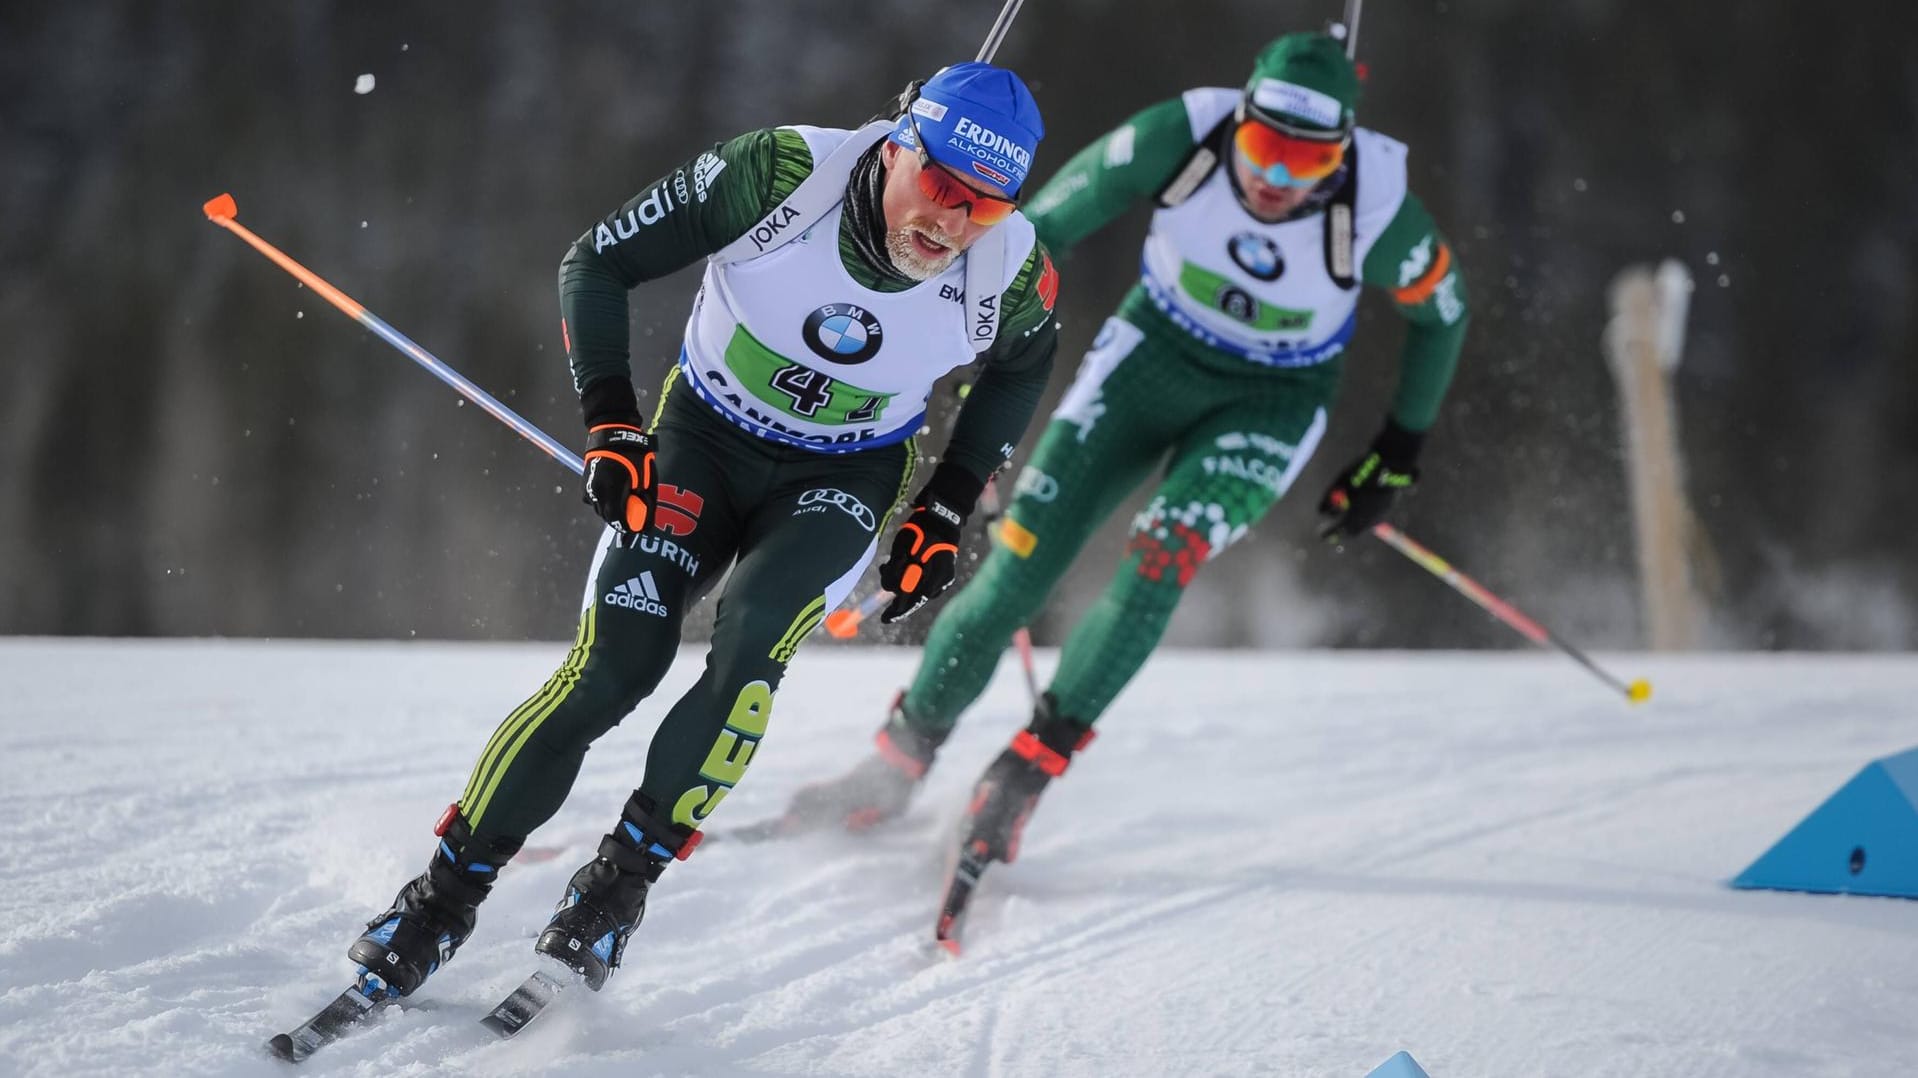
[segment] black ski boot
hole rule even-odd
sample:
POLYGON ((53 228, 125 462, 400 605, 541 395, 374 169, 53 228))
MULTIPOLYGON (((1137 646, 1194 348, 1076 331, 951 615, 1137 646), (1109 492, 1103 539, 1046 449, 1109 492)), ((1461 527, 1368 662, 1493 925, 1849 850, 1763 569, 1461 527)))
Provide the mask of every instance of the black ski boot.
POLYGON ((902 708, 904 691, 895 697, 886 722, 875 734, 876 751, 848 772, 836 778, 804 787, 796 793, 784 816, 778 822, 782 834, 831 827, 842 827, 850 831, 861 831, 902 814, 930 766, 944 735, 918 732, 906 723, 902 708))
POLYGON ((1089 727, 1055 714, 1055 702, 1050 694, 1043 694, 1028 727, 1016 734, 1010 745, 991 763, 976 784, 967 809, 961 851, 982 862, 996 860, 1011 863, 1016 859, 1024 828, 1046 784, 1066 771, 1072 754, 1090 744, 1095 732, 1089 727))
POLYGON ((626 804, 619 827, 602 838, 596 858, 576 871, 550 921, 535 943, 534 952, 553 958, 577 973, 591 990, 598 991, 621 962, 627 939, 643 918, 648 891, 671 862, 688 858, 703 834, 656 820, 650 800, 635 792, 626 804))
POLYGON ((367 931, 349 947, 348 957, 360 967, 362 991, 371 997, 375 991, 386 997, 410 995, 440 966, 450 959, 474 928, 477 907, 490 891, 500 867, 509 861, 524 840, 500 839, 476 844, 456 805, 450 805, 435 831, 441 840, 425 872, 402 887, 390 909, 367 922, 367 931))
POLYGON ((1049 693, 1043 694, 1030 723, 988 767, 977 783, 967 809, 960 840, 935 928, 935 941, 952 955, 960 954, 960 936, 971 897, 989 865, 995 861, 1012 862, 1017 858, 1023 831, 1047 783, 1065 772, 1072 755, 1089 744, 1094 735, 1089 727, 1056 715, 1056 703, 1049 693))

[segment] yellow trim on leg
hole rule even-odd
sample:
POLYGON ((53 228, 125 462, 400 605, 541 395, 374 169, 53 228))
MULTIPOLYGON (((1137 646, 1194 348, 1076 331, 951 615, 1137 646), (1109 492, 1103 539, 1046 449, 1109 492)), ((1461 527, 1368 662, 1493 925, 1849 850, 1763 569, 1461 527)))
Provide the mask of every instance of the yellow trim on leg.
POLYGON ((789 663, 803 641, 825 618, 825 596, 821 594, 809 602, 800 612, 770 652, 769 658, 782 664, 789 663))
POLYGON ((574 646, 560 667, 537 693, 513 712, 494 733, 474 770, 460 802, 461 811, 469 827, 478 827, 502 779, 520 750, 538 728, 567 698, 578 682, 596 638, 597 604, 592 604, 582 615, 574 646))

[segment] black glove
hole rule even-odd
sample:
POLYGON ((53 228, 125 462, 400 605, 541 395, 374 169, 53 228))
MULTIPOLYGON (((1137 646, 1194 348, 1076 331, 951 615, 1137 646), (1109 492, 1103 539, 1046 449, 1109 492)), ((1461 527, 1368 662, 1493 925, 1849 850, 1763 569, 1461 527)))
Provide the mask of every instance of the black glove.
POLYGON ((627 534, 642 532, 651 517, 656 500, 654 439, 634 423, 602 423, 589 431, 584 459, 584 500, 617 531, 627 534))
POLYGON ((1319 503, 1318 512, 1325 519, 1320 531, 1321 537, 1331 540, 1359 535, 1384 519, 1399 492, 1412 488, 1420 474, 1415 462, 1424 437, 1423 433, 1408 431, 1389 418, 1367 453, 1347 467, 1330 485, 1319 503))
POLYGON ((880 569, 880 585, 895 596, 880 614, 881 623, 890 624, 904 618, 950 588, 956 577, 958 543, 966 520, 984 484, 956 466, 942 463, 915 499, 908 514, 895 533, 890 555, 880 569))
POLYGON ((630 384, 623 377, 596 382, 583 396, 582 405, 587 414, 588 435, 584 457, 583 498, 608 524, 625 535, 642 532, 652 517, 656 499, 656 459, 654 438, 643 430, 630 384))

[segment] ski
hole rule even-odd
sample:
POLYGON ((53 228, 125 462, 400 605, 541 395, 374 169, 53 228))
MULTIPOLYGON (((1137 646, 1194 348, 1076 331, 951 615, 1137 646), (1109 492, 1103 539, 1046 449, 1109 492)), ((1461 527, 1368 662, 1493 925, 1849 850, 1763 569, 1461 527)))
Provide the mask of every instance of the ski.
POLYGON ((394 1002, 394 998, 386 994, 385 986, 376 979, 362 978, 355 986, 343 992, 325 1007, 294 1030, 273 1035, 266 1044, 267 1051, 278 1058, 296 1063, 306 1059, 321 1047, 340 1038, 384 1006, 394 1002))
POLYGON ((962 849, 954 864, 935 927, 935 942, 955 958, 961 954, 960 934, 972 895, 982 875, 991 862, 987 855, 988 847, 983 840, 975 839, 962 849))
POLYGON ((573 981, 541 970, 531 974, 481 1020, 481 1024, 501 1039, 511 1038, 541 1014, 573 981))

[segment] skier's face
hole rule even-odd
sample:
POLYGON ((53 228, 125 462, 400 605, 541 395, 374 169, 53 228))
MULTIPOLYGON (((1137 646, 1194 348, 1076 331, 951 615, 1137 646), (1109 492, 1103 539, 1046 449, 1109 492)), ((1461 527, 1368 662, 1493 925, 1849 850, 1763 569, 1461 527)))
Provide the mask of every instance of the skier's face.
POLYGON ((1312 134, 1249 118, 1240 120, 1233 134, 1231 156, 1234 176, 1249 211, 1256 217, 1267 220, 1277 220, 1296 210, 1309 196, 1313 189, 1334 175, 1344 159, 1349 136, 1336 132, 1312 134))
MULTIPOLYGON (((882 162, 887 172, 882 191, 882 208, 886 226, 888 251, 899 270, 916 279, 927 280, 943 271, 991 227, 974 221, 968 204, 944 206, 927 196, 918 179, 922 166, 917 155, 888 140, 882 147, 882 162)), ((980 190, 982 199, 990 194, 980 190)))
POLYGON ((1264 220, 1277 220, 1284 217, 1300 206, 1312 192, 1310 187, 1281 186, 1267 182, 1238 154, 1234 153, 1232 157, 1234 172, 1247 209, 1254 217, 1264 220))

